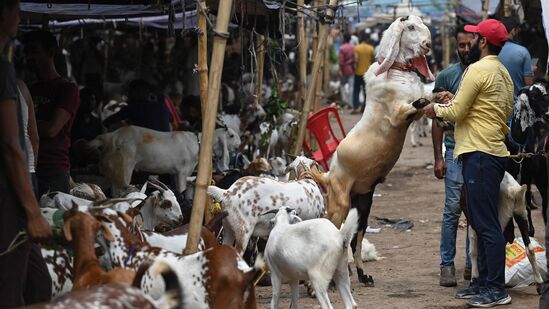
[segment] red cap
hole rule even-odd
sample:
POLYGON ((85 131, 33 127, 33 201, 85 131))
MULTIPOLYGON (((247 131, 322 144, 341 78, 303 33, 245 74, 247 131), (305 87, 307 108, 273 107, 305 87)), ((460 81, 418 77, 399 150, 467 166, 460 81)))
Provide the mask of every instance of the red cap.
POLYGON ((465 25, 464 30, 469 32, 478 33, 482 36, 486 38, 491 44, 498 46, 503 46, 504 42, 508 40, 508 33, 504 25, 500 21, 493 19, 487 19, 475 25, 465 25))

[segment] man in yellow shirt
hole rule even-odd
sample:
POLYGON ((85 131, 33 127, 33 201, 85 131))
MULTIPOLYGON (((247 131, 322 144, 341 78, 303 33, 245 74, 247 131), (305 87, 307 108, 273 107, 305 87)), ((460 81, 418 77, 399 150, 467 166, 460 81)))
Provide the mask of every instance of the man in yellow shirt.
POLYGON ((443 99, 452 99, 446 104, 429 104, 424 110, 426 115, 431 118, 438 117, 455 122, 455 134, 456 144, 453 157, 459 157, 463 163, 463 173, 470 224, 477 233, 478 241, 478 256, 479 276, 476 281, 472 281, 470 287, 456 293, 456 298, 468 298, 470 307, 489 307, 511 303, 511 298, 505 289, 505 240, 498 219, 499 186, 504 174, 508 152, 504 142, 505 137, 509 130, 506 123, 512 113, 513 101, 513 82, 508 72, 499 60, 498 55, 504 43, 508 38, 508 34, 503 24, 495 19, 488 19, 475 26, 465 26, 465 30, 475 34, 468 56, 471 64, 464 73, 461 83, 454 98, 448 91, 442 95, 443 99))
POLYGON ((373 46, 368 43, 369 39, 368 35, 363 32, 359 34, 360 44, 354 47, 355 59, 357 59, 357 63, 355 69, 355 76, 353 92, 353 110, 350 114, 355 114, 360 113, 360 105, 359 96, 361 89, 365 100, 366 92, 364 79, 363 77, 366 72, 374 61, 374 57, 375 51, 373 46))

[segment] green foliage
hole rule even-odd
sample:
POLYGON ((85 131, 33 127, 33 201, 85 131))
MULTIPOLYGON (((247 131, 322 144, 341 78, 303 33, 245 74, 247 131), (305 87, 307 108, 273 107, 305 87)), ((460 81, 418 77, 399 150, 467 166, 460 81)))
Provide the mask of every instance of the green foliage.
POLYGON ((268 130, 262 134, 259 143, 263 147, 267 146, 271 137, 273 129, 274 129, 278 118, 285 112, 288 107, 287 103, 284 99, 280 97, 278 87, 274 87, 268 102, 264 108, 267 115, 266 120, 269 126, 268 130))

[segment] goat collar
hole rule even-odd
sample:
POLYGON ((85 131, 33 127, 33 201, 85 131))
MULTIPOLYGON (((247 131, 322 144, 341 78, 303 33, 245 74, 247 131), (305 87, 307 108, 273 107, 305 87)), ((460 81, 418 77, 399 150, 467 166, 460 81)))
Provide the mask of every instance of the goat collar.
POLYGON ((124 262, 124 267, 128 267, 128 265, 131 260, 135 254, 135 253, 137 249, 137 244, 135 243, 131 246, 128 256, 124 262))
MULTIPOLYGON (((412 70, 413 66, 412 64, 403 64, 394 62, 389 69, 396 69, 402 71, 409 72, 412 70)), ((378 58, 378 63, 380 64, 382 63, 384 59, 381 57, 378 58)))

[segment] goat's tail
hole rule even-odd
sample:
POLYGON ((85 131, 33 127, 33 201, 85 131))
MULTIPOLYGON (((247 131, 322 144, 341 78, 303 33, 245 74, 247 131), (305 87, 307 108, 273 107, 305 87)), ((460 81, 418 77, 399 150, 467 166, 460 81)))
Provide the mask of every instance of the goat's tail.
POLYGON ((349 211, 344 224, 341 228, 339 232, 343 240, 343 243, 344 249, 347 249, 352 239, 354 234, 357 230, 358 226, 358 213, 356 208, 354 208, 349 211))
POLYGON ((157 304, 157 308, 170 309, 183 308, 183 290, 180 282, 174 270, 166 263, 162 261, 156 261, 150 268, 152 273, 159 274, 161 275, 165 283, 165 294, 158 300, 157 304))
POLYGON ((311 173, 314 180, 316 182, 323 186, 327 186, 329 181, 328 180, 328 173, 326 172, 321 172, 316 165, 313 165, 310 170, 310 174, 311 173))
POLYGON ((221 201, 223 198, 223 196, 227 190, 222 189, 216 186, 208 186, 207 190, 207 194, 212 198, 217 201, 221 201))

